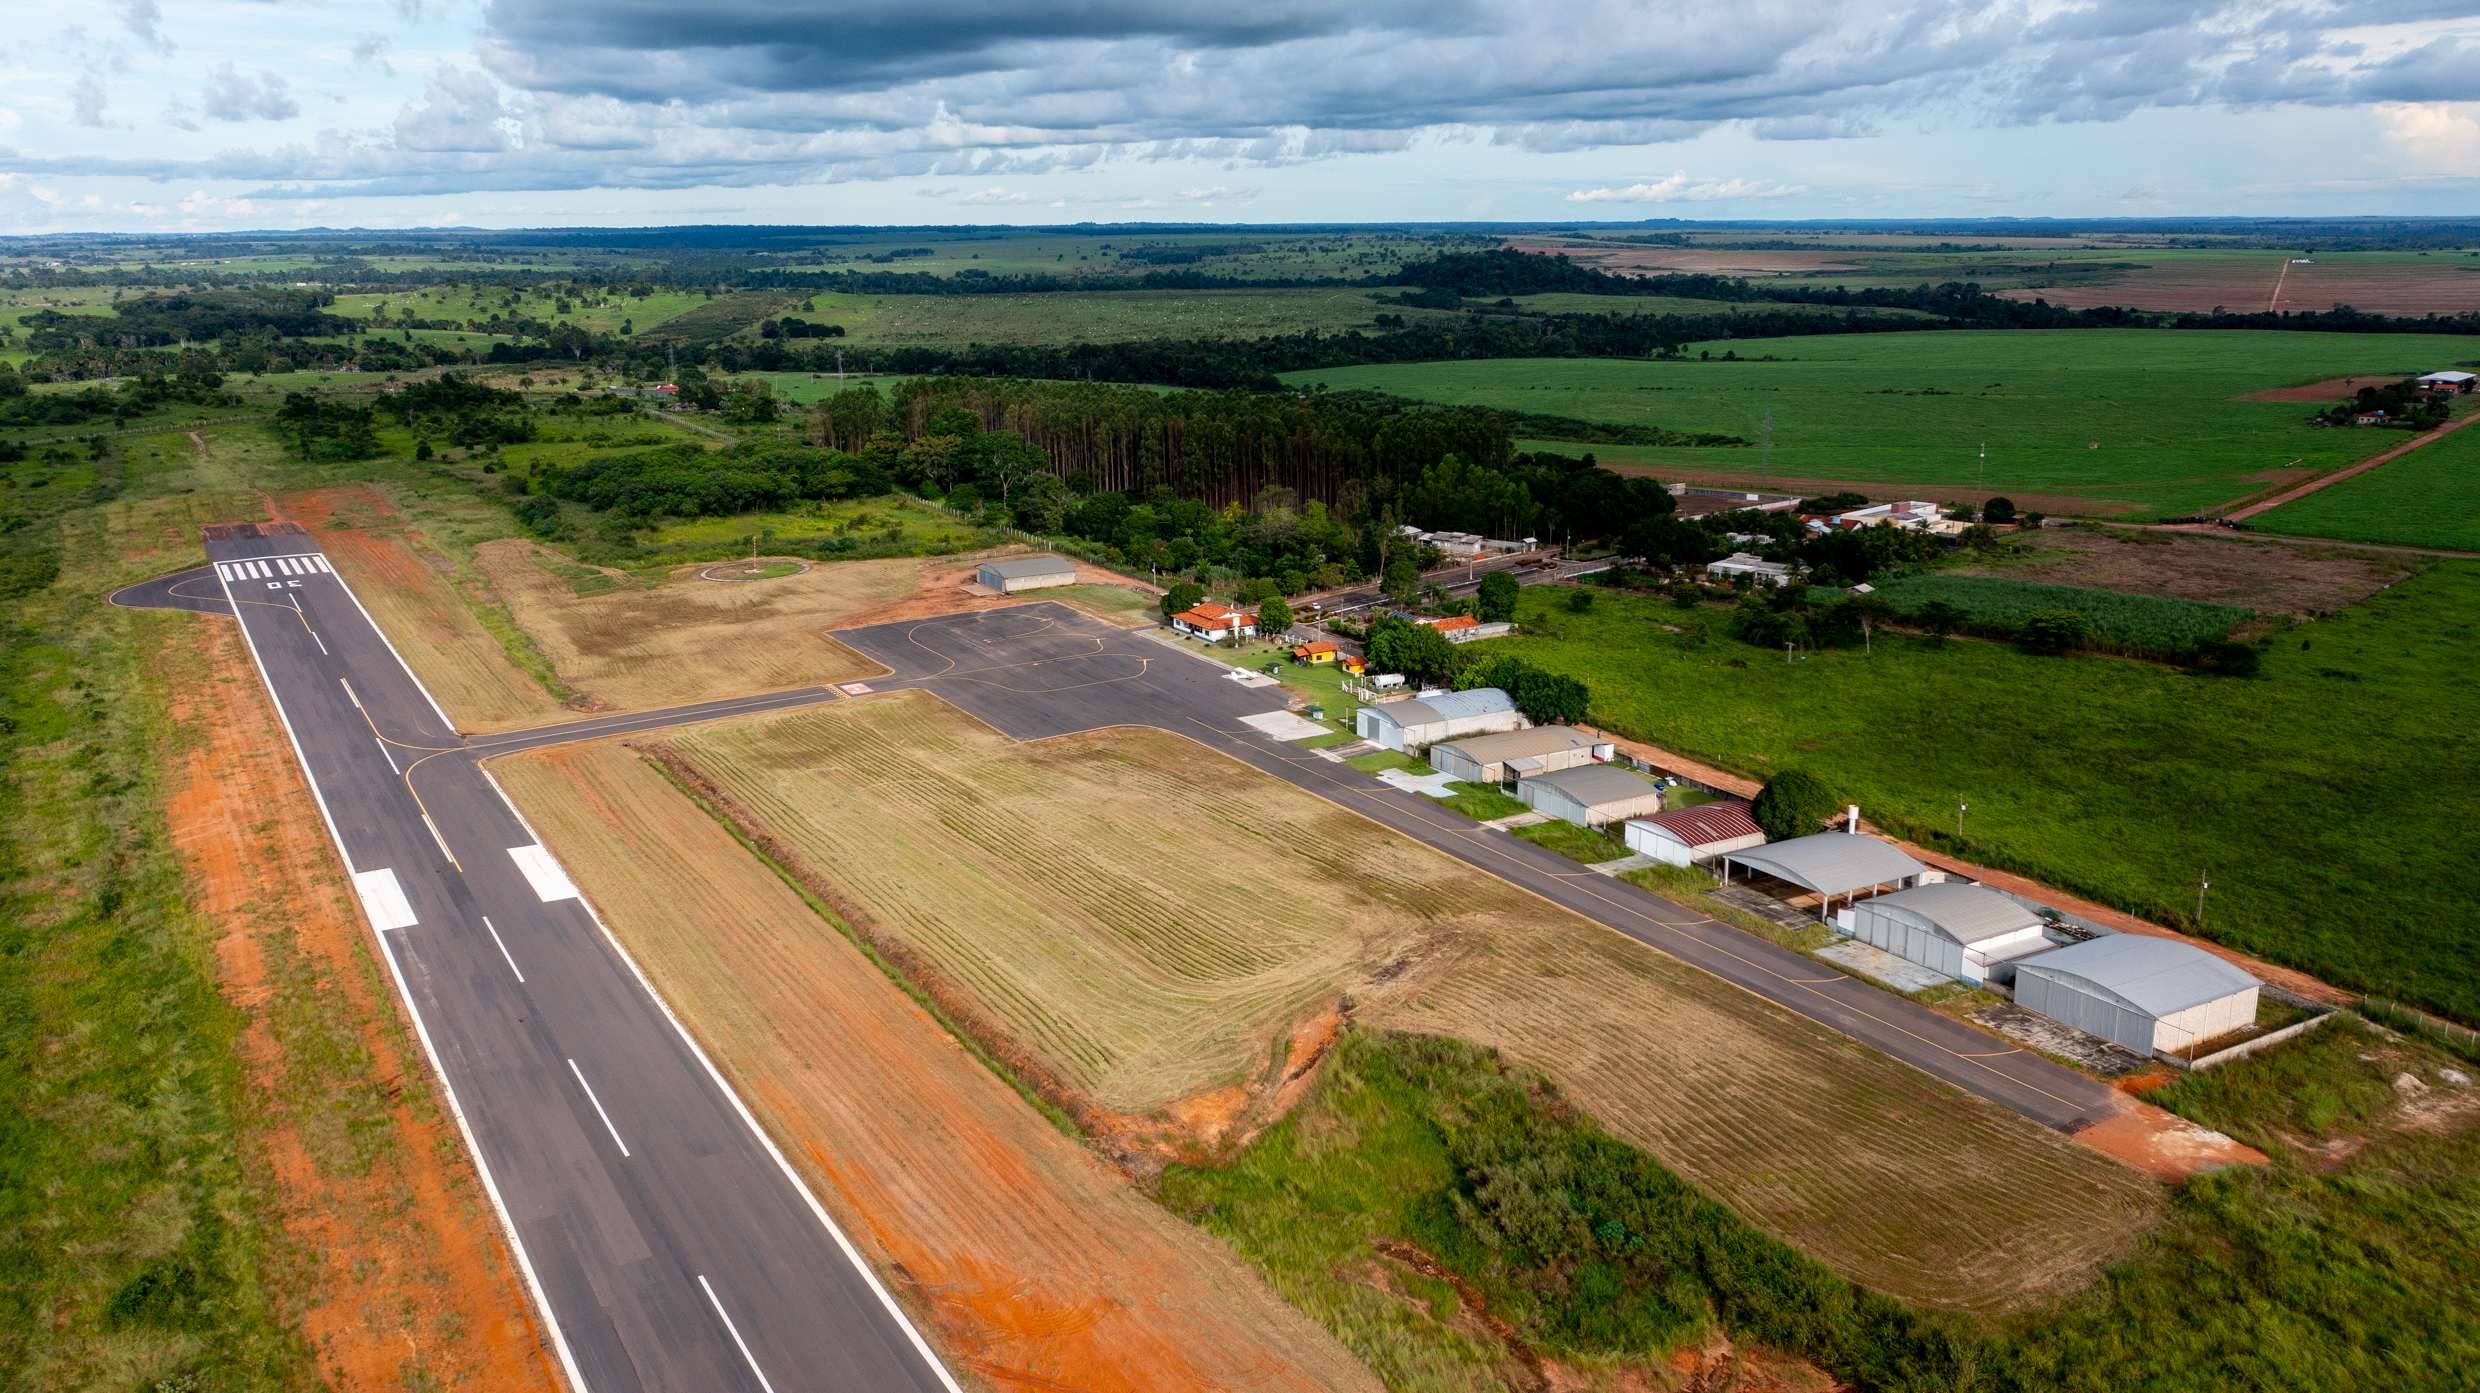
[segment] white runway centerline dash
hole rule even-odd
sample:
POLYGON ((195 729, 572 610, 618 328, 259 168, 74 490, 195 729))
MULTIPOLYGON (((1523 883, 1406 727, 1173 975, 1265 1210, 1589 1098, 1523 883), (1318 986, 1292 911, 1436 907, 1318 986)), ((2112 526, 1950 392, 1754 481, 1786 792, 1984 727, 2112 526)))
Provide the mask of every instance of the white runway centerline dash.
POLYGON ((746 1360, 765 1393, 772 1393, 772 1386, 762 1370, 705 1276, 699 1273, 698 1279, 714 1308, 746 1360))
POLYGON ((483 916, 483 921, 487 930, 520 984, 524 984, 525 980, 521 971, 516 966, 504 942, 497 933, 488 916, 483 916))
POLYGON ((598 1114, 604 1122, 624 1158, 630 1157, 630 1152, 610 1118, 574 1060, 570 1058, 566 1061, 598 1114))

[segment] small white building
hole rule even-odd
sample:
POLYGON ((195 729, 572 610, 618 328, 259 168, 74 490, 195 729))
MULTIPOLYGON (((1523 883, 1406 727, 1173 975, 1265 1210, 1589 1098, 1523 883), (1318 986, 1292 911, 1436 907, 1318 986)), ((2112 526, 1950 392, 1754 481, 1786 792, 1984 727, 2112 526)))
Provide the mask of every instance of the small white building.
POLYGON ((1720 582, 1726 582, 1743 575, 1750 577, 1757 585, 1782 586, 1792 579, 1792 567, 1785 563, 1768 562, 1750 553, 1738 552, 1722 560, 1710 563, 1705 567, 1708 578, 1720 582))
POLYGON ((1612 757, 1616 746, 1560 724, 1475 737, 1431 746, 1425 759, 1434 769, 1466 782, 1502 784, 1510 779, 1586 765, 1612 757))
POLYGON ((2473 391, 2476 383, 2480 383, 2480 376, 2473 373, 2454 370, 2427 373, 2416 379, 2420 385, 2434 389, 2449 389, 2461 392, 2473 391))
POLYGON ((2013 974, 2008 960, 2043 952, 2050 947, 2040 915, 2018 901, 1982 886, 1939 881, 1859 901, 1838 917, 1859 940, 1936 971, 1974 983, 2008 980, 2013 974))
POLYGON ((1630 768, 1614 764, 1597 764, 1527 776, 1518 781, 1514 795, 1533 809, 1581 826, 1596 827, 1661 810, 1664 792, 1630 768))
POLYGON ((1357 736, 1387 749, 1414 752, 1438 742, 1465 736, 1521 729, 1530 725, 1506 692, 1496 688, 1479 688, 1468 691, 1443 693, 1433 697, 1360 707, 1354 724, 1357 736))
POLYGON ((977 567, 976 578, 980 585, 1002 593, 1007 593, 1074 584, 1077 568, 1072 560, 1052 555, 1007 559, 983 563, 977 567))
POLYGON ((1765 844, 1764 831, 1754 822, 1747 801, 1720 800, 1630 819, 1622 830, 1628 847, 1632 852, 1650 855, 1669 865, 1686 866, 1708 862, 1717 856, 1765 844))
POLYGON ((2018 961, 2015 966, 2016 1004, 2141 1053, 2173 1051, 2230 1031, 2255 1020, 2260 983, 2246 972, 2209 952, 2173 939, 2128 933, 2111 934, 2018 961))

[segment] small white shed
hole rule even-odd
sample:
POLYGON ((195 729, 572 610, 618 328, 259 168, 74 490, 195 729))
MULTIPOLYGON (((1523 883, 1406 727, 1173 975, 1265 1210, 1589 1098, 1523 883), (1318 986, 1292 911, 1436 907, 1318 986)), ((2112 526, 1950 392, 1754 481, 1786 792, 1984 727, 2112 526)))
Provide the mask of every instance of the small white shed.
POLYGON ((2002 982, 2012 975, 2005 961, 2044 951, 2049 946, 2039 914, 2005 895, 1981 886, 1941 881, 1856 902, 1847 912, 1853 934, 1864 942, 1947 975, 1978 983, 1994 978, 2002 982))
POLYGON ((2016 1002, 2030 1010, 2142 1053, 2176 1050, 2237 1028, 2255 1019, 2260 983, 2248 973, 2209 952, 2176 940, 2129 933, 2107 935, 2019 961, 2016 965, 2016 1002))

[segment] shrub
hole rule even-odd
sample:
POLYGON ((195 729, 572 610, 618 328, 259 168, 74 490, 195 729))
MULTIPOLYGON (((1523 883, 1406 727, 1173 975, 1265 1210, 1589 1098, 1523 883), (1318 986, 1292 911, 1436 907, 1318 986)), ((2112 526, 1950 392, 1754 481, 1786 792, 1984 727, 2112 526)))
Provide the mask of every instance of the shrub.
POLYGON ((1751 814, 1770 841, 1780 841, 1813 834, 1843 806, 1843 800, 1818 777, 1801 770, 1786 770, 1772 776, 1752 804, 1751 814))
POLYGON ((2220 675, 2244 678, 2257 676, 2261 663, 2261 655, 2258 649, 2248 644, 2223 639, 2206 645, 2198 651, 2199 666, 2220 675))
POLYGON ((2025 616, 2017 630, 2018 639, 2027 647, 2041 651, 2060 652, 2088 646, 2095 634, 2091 621, 2080 612, 2069 610, 2036 611, 2025 616))
POLYGON ((1181 582, 1168 588, 1161 599, 1162 611, 1166 617, 1182 612, 1193 607, 1205 598, 1206 592, 1204 587, 1193 582, 1181 582))

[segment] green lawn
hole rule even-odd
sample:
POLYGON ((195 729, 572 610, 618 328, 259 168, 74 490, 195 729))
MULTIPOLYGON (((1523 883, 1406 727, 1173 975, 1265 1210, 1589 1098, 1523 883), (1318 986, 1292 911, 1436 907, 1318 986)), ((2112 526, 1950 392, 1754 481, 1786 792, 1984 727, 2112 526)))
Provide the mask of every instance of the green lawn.
POLYGON ((2468 426, 2368 472, 2257 516, 2248 525, 2262 531, 2401 545, 2480 550, 2480 426, 2468 426))
MULTIPOLYGON (((1785 361, 1498 360, 1326 369, 1285 375, 1287 383, 1376 389, 1408 397, 1687 431, 1725 432, 1756 442, 1772 413, 1772 476, 1859 482, 1896 497, 1904 484, 1938 485, 2052 500, 2083 500, 2091 512, 2130 516, 2180 515, 2259 491, 2263 472, 2288 467, 2339 468, 2402 443, 2394 431, 2309 428, 2307 404, 2230 401, 2233 396, 2342 375, 2418 370, 2472 356, 2471 340, 2447 337, 2127 331, 1935 332, 1738 341, 1699 349, 1785 361)), ((1758 473, 1758 451, 1747 449, 1627 449, 1562 445, 1557 450, 1703 470, 1758 473)))
POLYGON ((2348 987, 2403 997, 2477 1021, 2480 875, 2468 853, 2469 790, 2480 787, 2480 688, 2480 563, 2445 562, 2339 613, 2269 640, 2261 679, 2234 681, 2123 659, 2035 657, 1997 642, 1880 638, 1874 656, 1829 649, 1795 665, 1722 636, 1729 615, 1709 609, 1666 634, 1683 616, 1669 605, 1613 592, 1579 615, 1525 591, 1522 634, 1497 641, 1509 652, 1592 684, 1596 719, 1612 728, 1758 778, 1791 766, 1813 771, 1875 823, 1935 845, 1952 841, 1957 801, 1967 802, 1965 854, 2176 925, 2190 922, 2199 876, 2210 877, 2205 934, 2348 987))
POLYGON ((1441 805, 1456 810, 1477 821, 1490 821, 1519 814, 1528 811, 1527 805, 1503 792, 1494 784, 1459 781, 1449 784, 1454 796, 1440 800, 1441 805))
POLYGON ((1388 770, 1401 770, 1414 777, 1425 777, 1437 772, 1428 765, 1396 750, 1382 750, 1346 761, 1348 766, 1373 775, 1388 770))
POLYGON ((1513 829, 1512 834, 1584 864, 1592 864, 1619 859, 1629 854, 1624 847, 1598 831, 1581 827, 1561 819, 1554 819, 1513 829))

